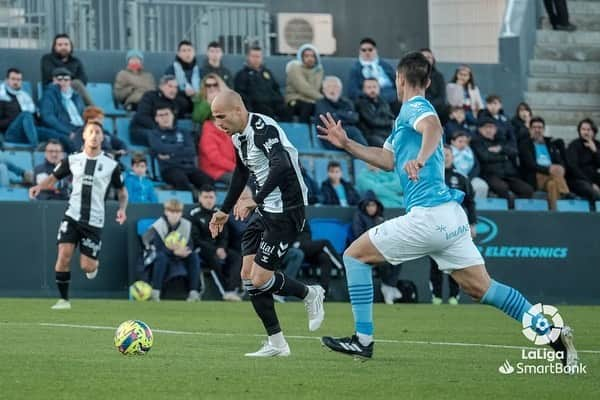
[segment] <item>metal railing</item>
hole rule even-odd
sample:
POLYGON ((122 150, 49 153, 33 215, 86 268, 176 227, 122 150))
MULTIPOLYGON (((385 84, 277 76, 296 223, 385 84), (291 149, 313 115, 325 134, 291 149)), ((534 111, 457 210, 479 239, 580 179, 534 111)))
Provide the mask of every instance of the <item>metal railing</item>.
POLYGON ((254 3, 212 2, 187 0, 0 0, 0 47, 17 48, 49 48, 55 34, 65 32, 69 34, 78 49, 91 50, 109 50, 122 51, 131 48, 137 48, 144 51, 171 52, 175 50, 178 42, 184 39, 190 40, 198 50, 203 51, 209 42, 215 40, 220 42, 225 52, 231 54, 243 54, 247 46, 255 43, 263 47, 266 55, 270 54, 270 18, 264 4, 254 3))

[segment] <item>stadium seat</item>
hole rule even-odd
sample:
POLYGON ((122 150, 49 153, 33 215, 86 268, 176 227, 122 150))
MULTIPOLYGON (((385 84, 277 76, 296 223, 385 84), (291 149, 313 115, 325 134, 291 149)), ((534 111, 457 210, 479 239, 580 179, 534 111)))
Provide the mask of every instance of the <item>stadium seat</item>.
MULTIPOLYGON (((314 171, 315 169, 314 177, 316 182, 320 185, 323 181, 327 179, 327 166, 329 162, 334 160, 328 158, 318 157, 314 159, 314 171)), ((338 158, 337 160, 341 165, 343 179, 347 181, 352 181, 352 177, 350 173, 347 160, 338 158)))
POLYGON ((142 218, 144 219, 139 219, 137 222, 137 234, 138 236, 142 236, 150 227, 157 219, 158 218, 142 218))
POLYGON ((508 203, 506 199, 500 198, 475 198, 477 210, 496 211, 503 211, 508 210, 508 203))
POLYGON ((22 89, 27 93, 33 98, 32 86, 30 81, 23 81, 22 84, 22 89))
POLYGON ((596 212, 600 212, 600 201, 596 201, 595 204, 595 206, 596 212))
POLYGON ((28 189, 24 188, 18 188, 0 187, 0 201, 29 201, 28 189))
POLYGON ((38 81, 36 86, 37 88, 37 97, 38 101, 41 100, 41 99, 43 95, 43 91, 44 85, 43 86, 42 82, 38 81))
POLYGON ((216 203, 219 207, 220 206, 222 205, 227 193, 227 191, 217 190, 216 193, 216 203))
POLYGON ((95 105, 103 109, 106 115, 122 116, 127 114, 124 110, 120 110, 115 107, 115 103, 113 98, 112 87, 111 83, 94 83, 90 82, 85 86, 88 92, 93 100, 95 105))
POLYGON ((309 220, 313 240, 328 239, 339 254, 343 254, 350 236, 350 230, 351 224, 337 219, 329 218, 315 218, 309 220))
MULTIPOLYGON (((4 154, 7 160, 26 171, 33 171, 33 165, 32 156, 30 152, 26 151, 5 151, 4 154)), ((22 177, 15 174, 11 172, 11 180, 14 180, 16 182, 22 182, 22 177)))
POLYGON ((123 141, 127 144, 129 150, 147 152, 148 148, 145 146, 135 145, 131 143, 130 129, 130 122, 131 122, 130 118, 125 117, 121 118, 116 118, 116 131, 117 137, 123 141))
POLYGON ((157 198, 160 203, 163 203, 170 199, 176 198, 184 204, 194 204, 193 198, 191 192, 187 191, 163 190, 156 190, 157 198))
POLYGON ((538 199, 515 199, 515 210, 522 211, 548 211, 548 203, 546 200, 538 199))
POLYGON ((44 163, 45 159, 45 153, 42 151, 35 151, 33 154, 33 165, 34 167, 43 163, 44 163))
POLYGON ((112 118, 106 117, 105 116, 103 123, 103 129, 108 132, 112 134, 114 134, 115 133, 114 128, 114 121, 112 118))
POLYGON ((297 148, 299 152, 310 152, 314 150, 311 139, 309 126, 304 123, 297 123, 281 122, 280 125, 286 134, 291 143, 297 148))
POLYGON ((3 145, 5 149, 10 150, 17 150, 32 151, 34 148, 31 144, 27 143, 5 142, 4 142, 3 145))
POLYGON ((130 171, 132 166, 131 164, 132 158, 131 153, 126 153, 128 154, 122 155, 119 159, 119 161, 122 166, 124 169, 124 171, 130 171))
POLYGON ((557 200, 557 211, 562 212, 590 212, 590 203, 586 200, 557 200))

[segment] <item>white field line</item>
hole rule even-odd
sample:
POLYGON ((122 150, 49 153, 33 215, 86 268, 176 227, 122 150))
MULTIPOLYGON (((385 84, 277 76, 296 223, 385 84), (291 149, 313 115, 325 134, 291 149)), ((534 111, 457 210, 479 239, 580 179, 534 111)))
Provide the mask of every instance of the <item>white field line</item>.
MULTIPOLYGON (((536 350, 540 347, 530 347, 506 345, 473 343, 449 342, 423 341, 384 339, 377 339, 376 342, 380 343, 403 344, 428 345, 441 346, 470 347, 492 348, 501 349, 517 349, 536 350)), ((158 333, 180 335, 215 336, 224 337, 222 336, 233 337, 264 337, 264 335, 256 334, 221 333, 211 332, 187 331, 183 331, 156 329, 152 329, 153 332, 158 333)), ((38 325, 43 326, 61 328, 71 328, 101 330, 116 330, 116 327, 91 325, 66 324, 54 323, 39 323, 38 325)), ((320 337, 310 336, 286 335, 287 339, 310 340, 320 340, 320 337)), ((578 353, 595 354, 600 354, 600 350, 581 350, 577 349, 578 353)))

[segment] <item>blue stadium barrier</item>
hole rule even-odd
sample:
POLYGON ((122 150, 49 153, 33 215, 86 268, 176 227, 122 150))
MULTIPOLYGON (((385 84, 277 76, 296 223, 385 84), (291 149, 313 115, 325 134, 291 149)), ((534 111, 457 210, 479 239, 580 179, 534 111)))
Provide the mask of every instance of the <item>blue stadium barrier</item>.
POLYGON ((29 201, 28 189, 24 188, 18 188, 0 187, 0 201, 29 201))
POLYGON ((296 147, 299 152, 309 152, 314 150, 311 139, 310 134, 310 130, 308 125, 304 123, 298 123, 282 122, 279 124, 286 134, 291 143, 296 147))
MULTIPOLYGON (((562 212, 590 212, 590 203, 586 200, 557 200, 557 211, 562 212)), ((595 208, 598 210, 598 203, 595 208)))
POLYGON ((191 192, 187 191, 163 190, 156 190, 157 198, 159 203, 163 203, 170 199, 176 198, 184 204, 194 204, 193 199, 191 192))
POLYGON ((350 236, 350 232, 351 224, 337 219, 329 218, 315 218, 309 220, 313 240, 328 239, 339 254, 343 254, 350 236))
POLYGON ((114 121, 112 118, 106 117, 105 116, 103 123, 103 129, 108 132, 112 134, 116 133, 115 132, 114 127, 114 121))
POLYGON ((217 190, 216 193, 216 204, 220 207, 223 203, 225 199, 227 192, 228 191, 217 190))
POLYGON ((538 199, 515 199, 515 210, 522 211, 548 211, 548 203, 546 200, 538 199))
POLYGON ((479 210, 495 211, 499 210, 501 211, 508 210, 508 203, 506 199, 500 198, 476 198, 476 208, 479 210))
POLYGON ((157 219, 158 218, 144 218, 138 220, 136 225, 137 227, 137 232, 138 236, 142 236, 150 227, 157 219))
POLYGON ((113 98, 112 87, 111 83, 105 83, 89 82, 86 86, 87 90, 94 102, 96 106, 102 108, 106 115, 123 116, 127 114, 124 110, 120 110, 115 107, 115 103, 113 98))
POLYGON ((34 150, 34 146, 28 143, 5 142, 4 142, 4 148, 10 150, 17 150, 30 151, 34 150))
MULTIPOLYGON (((12 162, 12 163, 26 171, 33 171, 33 163, 32 156, 31 152, 27 151, 5 151, 4 154, 6 161, 12 162)), ((22 176, 18 176, 12 172, 10 174, 12 180, 16 182, 22 182, 22 176)))

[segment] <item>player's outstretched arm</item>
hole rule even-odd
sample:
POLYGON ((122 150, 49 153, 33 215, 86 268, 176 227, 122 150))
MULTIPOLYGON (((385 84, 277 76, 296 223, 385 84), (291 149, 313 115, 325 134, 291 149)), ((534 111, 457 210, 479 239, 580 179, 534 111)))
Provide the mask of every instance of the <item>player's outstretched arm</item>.
POLYGON ((128 193, 125 185, 118 190, 118 196, 119 208, 118 208, 116 221, 121 225, 125 222, 127 218, 126 214, 126 210, 128 202, 128 193))
POLYGON ((387 171, 393 170, 394 166, 394 157, 393 152, 384 148, 367 146, 362 145, 348 138, 346 133, 341 124, 341 121, 336 122, 329 112, 325 115, 319 115, 324 126, 318 126, 319 133, 319 138, 329 141, 333 145, 346 151, 355 157, 375 166, 387 171))
POLYGON ((37 185, 33 186, 29 189, 29 196, 31 199, 35 199, 39 195, 40 191, 45 190, 53 189, 56 184, 59 180, 52 174, 50 174, 50 175, 37 185))

